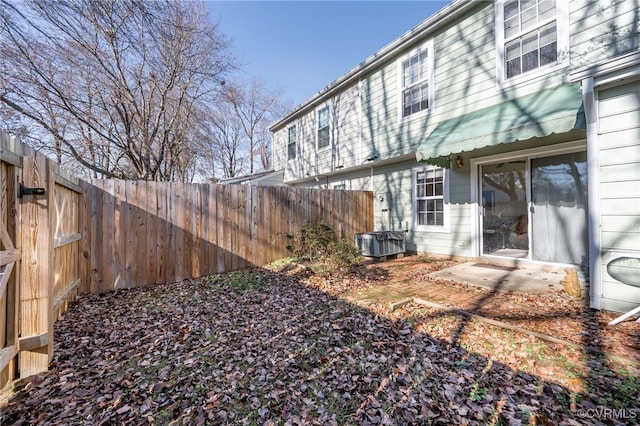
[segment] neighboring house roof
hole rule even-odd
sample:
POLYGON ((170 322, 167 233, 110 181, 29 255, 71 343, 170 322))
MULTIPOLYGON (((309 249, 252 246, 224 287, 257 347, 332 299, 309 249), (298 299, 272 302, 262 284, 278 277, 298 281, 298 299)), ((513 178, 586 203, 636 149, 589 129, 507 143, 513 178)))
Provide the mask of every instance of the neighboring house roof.
POLYGON ((406 48, 411 42, 422 38, 445 24, 473 6, 481 2, 483 0, 453 0, 452 2, 430 17, 366 59, 358 65, 340 77, 299 105, 287 114, 270 126, 270 130, 274 131, 287 123, 293 118, 318 104, 323 102, 328 98, 345 87, 358 81, 361 76, 406 48))
POLYGON ((249 185, 272 186, 283 185, 284 177, 284 170, 269 170, 242 176, 223 179, 219 180, 217 184, 226 185, 240 185, 242 184, 249 185))
POLYGON ((508 101, 442 122, 433 131, 420 145, 416 153, 416 160, 448 167, 448 155, 459 153, 489 146, 546 136, 556 133, 563 133, 575 129, 585 130, 586 126, 580 86, 576 84, 568 84, 508 101))

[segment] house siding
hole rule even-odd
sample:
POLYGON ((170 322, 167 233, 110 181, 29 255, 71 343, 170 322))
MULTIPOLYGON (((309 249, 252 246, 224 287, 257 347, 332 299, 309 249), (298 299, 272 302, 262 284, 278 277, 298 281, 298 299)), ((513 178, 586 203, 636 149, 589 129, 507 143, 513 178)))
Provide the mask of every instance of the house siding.
MULTIPOLYGON (((601 248, 603 254, 602 271, 602 308, 620 311, 631 310, 640 304, 640 288, 628 286, 607 274, 607 265, 617 254, 640 258, 640 81, 599 91, 599 127, 598 131, 600 180, 601 248)), ((636 275, 640 277, 640 267, 636 275)))
POLYGON ((285 169, 284 181, 289 182, 307 178, 309 176, 331 173, 338 167, 346 168, 358 165, 360 161, 360 103, 359 88, 356 83, 325 102, 317 104, 318 109, 329 104, 331 117, 330 121, 331 143, 329 147, 318 150, 316 146, 317 118, 317 109, 310 108, 299 117, 288 122, 273 133, 274 149, 274 169, 285 169), (297 125, 297 157, 293 160, 287 160, 287 142, 288 128, 293 124, 297 125))
MULTIPOLYGON (((382 160, 414 152, 440 122, 481 109, 496 105, 514 97, 525 96, 566 82, 566 69, 555 69, 543 74, 520 80, 517 84, 501 89, 496 84, 495 8, 493 2, 481 2, 478 6, 459 18, 446 29, 417 41, 406 47, 405 53, 433 37, 435 54, 435 101, 428 116, 412 120, 400 120, 398 112, 398 61, 389 61, 362 79, 362 136, 363 152, 375 152, 382 160)), ((417 251, 451 255, 468 256, 473 255, 471 238, 470 173, 468 168, 450 170, 449 232, 429 232, 413 230, 411 179, 411 168, 418 164, 414 161, 394 166, 374 179, 375 193, 375 223, 378 228, 405 228, 405 222, 409 223, 406 248, 417 251), (377 202, 379 194, 387 200, 393 197, 393 202, 377 202), (398 194, 399 188, 405 188, 398 194)), ((520 149, 536 145, 543 145, 550 142, 538 140, 533 143, 517 143, 505 149, 520 149)), ((500 146, 496 152, 504 152, 505 146, 500 146)))
POLYGON ((640 38, 638 34, 640 18, 640 2, 636 0, 592 0, 590 1, 571 1, 570 6, 571 62, 572 68, 577 69, 592 64, 598 63, 640 48, 640 38))

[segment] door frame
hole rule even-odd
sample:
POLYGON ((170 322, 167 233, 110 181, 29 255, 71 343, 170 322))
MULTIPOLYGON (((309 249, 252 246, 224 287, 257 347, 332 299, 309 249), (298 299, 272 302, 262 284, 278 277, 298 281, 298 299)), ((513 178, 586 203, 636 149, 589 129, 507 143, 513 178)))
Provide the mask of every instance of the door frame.
MULTIPOLYGON (((482 254, 482 232, 481 223, 482 219, 480 202, 481 198, 480 175, 480 166, 499 162, 503 162, 526 159, 527 165, 527 202, 530 206, 531 193, 530 170, 530 159, 539 158, 584 151, 586 151, 587 147, 586 139, 582 139, 576 141, 496 154, 482 157, 478 157, 470 159, 470 193, 471 213, 470 228, 472 247, 472 257, 486 257, 530 262, 535 263, 547 263, 549 262, 536 261, 531 259, 532 254, 530 249, 527 258, 511 258, 487 255, 482 254)), ((531 236, 529 242, 530 248, 534 237, 531 236)), ((528 227, 531 226, 530 220, 528 227)))

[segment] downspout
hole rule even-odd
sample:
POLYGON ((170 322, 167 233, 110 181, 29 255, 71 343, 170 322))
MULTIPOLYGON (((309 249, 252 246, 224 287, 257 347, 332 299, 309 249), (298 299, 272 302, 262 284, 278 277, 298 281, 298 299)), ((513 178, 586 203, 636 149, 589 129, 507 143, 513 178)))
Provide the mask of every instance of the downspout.
POLYGON ((598 127, 598 117, 596 97, 593 77, 589 77, 582 80, 582 93, 587 129, 587 167, 588 189, 588 218, 589 260, 590 308, 601 309, 602 300, 602 267, 601 232, 600 196, 598 127))

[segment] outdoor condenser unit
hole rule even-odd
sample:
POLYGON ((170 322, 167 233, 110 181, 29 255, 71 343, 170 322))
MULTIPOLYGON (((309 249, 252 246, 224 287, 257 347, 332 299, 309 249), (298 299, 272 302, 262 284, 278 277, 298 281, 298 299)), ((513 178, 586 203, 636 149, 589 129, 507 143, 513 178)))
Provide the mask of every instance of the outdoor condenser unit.
POLYGON ((375 231, 377 232, 361 233, 355 234, 355 243, 357 247, 361 249, 364 256, 371 257, 383 257, 391 255, 400 254, 405 252, 405 231, 375 231))

